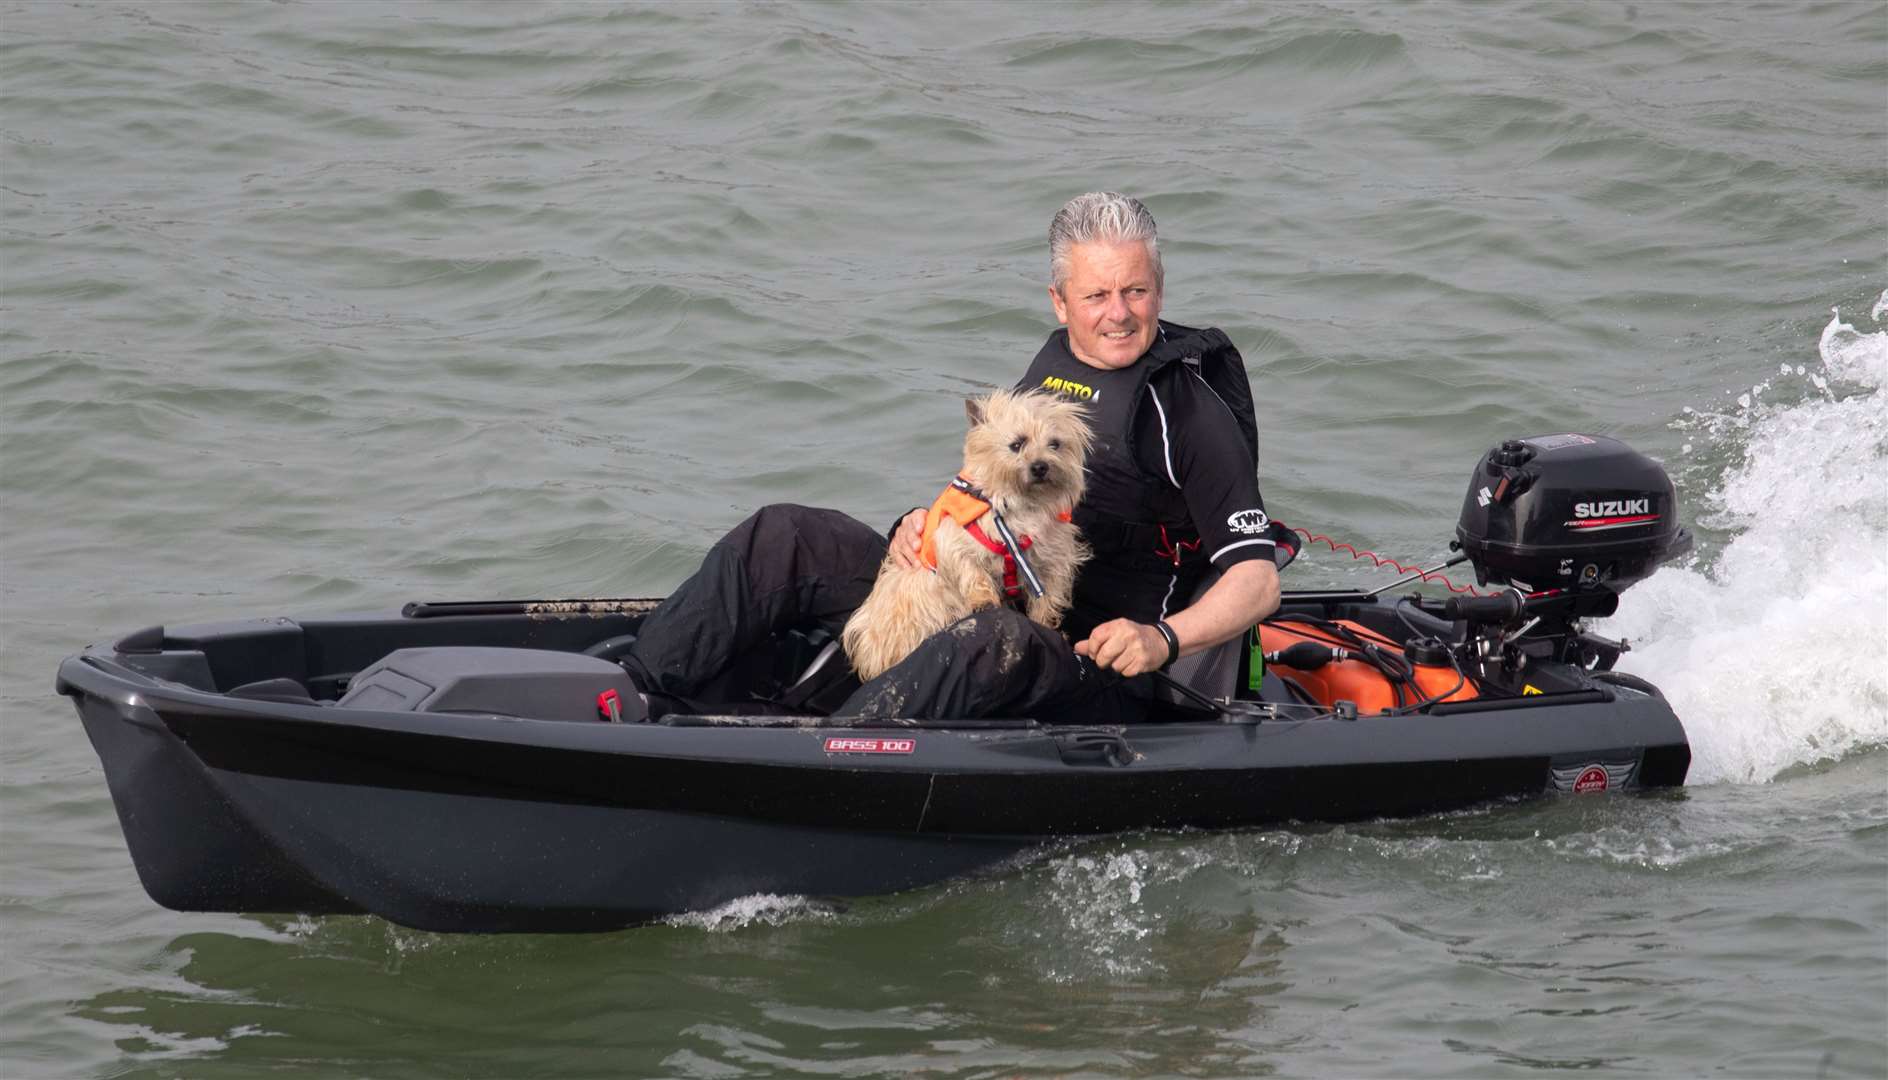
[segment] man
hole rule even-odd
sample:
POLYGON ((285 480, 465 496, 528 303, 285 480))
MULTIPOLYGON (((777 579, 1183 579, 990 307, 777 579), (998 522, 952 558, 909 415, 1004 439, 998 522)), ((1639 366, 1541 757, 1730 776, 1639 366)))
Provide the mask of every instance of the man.
MULTIPOLYGON (((1074 606, 1059 633, 1004 607, 981 611, 928 640, 902 662, 854 693, 834 715, 931 718, 1076 713, 1094 720, 1129 720, 1139 714, 1146 690, 1135 677, 1166 667, 1178 658, 1229 641, 1275 610, 1279 600, 1274 539, 1257 491, 1255 426, 1241 362, 1224 333, 1160 323, 1163 277, 1154 218, 1138 200, 1105 191, 1078 196, 1059 210, 1050 227, 1051 304, 1064 329, 1051 335, 1018 387, 1046 387, 1090 404, 1097 442, 1088 459, 1088 492, 1074 517, 1095 553, 1076 581, 1074 606)), ((768 633, 814 621, 834 632, 869 592, 886 544, 873 530, 836 512, 775 505, 758 512, 712 549, 702 568, 648 618, 624 665, 644 690, 687 700, 768 633)), ((916 510, 899 524, 892 542, 906 560, 915 557, 924 513, 916 510)))

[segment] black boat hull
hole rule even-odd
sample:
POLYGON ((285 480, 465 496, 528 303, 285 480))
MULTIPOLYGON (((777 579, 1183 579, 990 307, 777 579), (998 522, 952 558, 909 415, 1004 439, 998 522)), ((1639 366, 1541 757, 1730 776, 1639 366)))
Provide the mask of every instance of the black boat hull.
POLYGON ((493 643, 573 650, 634 625, 622 616, 575 613, 558 617, 470 616, 253 622, 173 629, 143 652, 95 647, 61 665, 58 689, 72 697, 102 762, 139 877, 154 900, 175 910, 378 914, 403 925, 438 931, 576 931, 633 925, 755 893, 865 896, 916 887, 997 862, 1048 840, 1142 829, 1217 829, 1425 814, 1570 787, 1637 788, 1681 785, 1690 760, 1683 729, 1661 697, 1620 687, 1439 709, 1425 715, 1183 722, 1113 727, 872 727, 577 723, 458 713, 386 712, 230 697, 218 691, 258 678, 285 677, 318 686, 359 670, 390 649, 422 644, 493 643))

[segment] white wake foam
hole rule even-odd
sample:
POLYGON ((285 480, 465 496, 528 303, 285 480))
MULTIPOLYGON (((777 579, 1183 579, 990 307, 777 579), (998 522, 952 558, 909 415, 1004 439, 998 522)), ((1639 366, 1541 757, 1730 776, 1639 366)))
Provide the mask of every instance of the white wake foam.
POLYGON ((832 907, 804 896, 758 893, 739 897, 707 910, 682 913, 665 918, 663 922, 673 927, 697 929, 713 933, 724 933, 744 929, 754 925, 775 926, 798 921, 828 921, 836 916, 832 907))
POLYGON ((1119 979, 1159 976, 1163 971, 1160 936, 1168 928, 1169 900, 1146 897, 1146 892, 1178 884, 1214 862, 1221 845, 1193 844, 1142 847, 1123 844, 1110 851, 1084 851, 1055 858, 1048 863, 1046 884, 1035 889, 1032 905, 1041 909, 1042 919, 1010 929, 1036 943, 1043 976, 1058 983, 1077 984, 1099 977, 1119 979))
MULTIPOLYGON (((1836 312, 1819 339, 1820 372, 1792 366, 1738 398, 1738 410, 1724 415, 1696 414, 1679 425, 1741 447, 1741 455, 1714 492, 1688 500, 1702 522, 1735 534, 1707 567, 1663 569, 1630 593, 1605 630, 1635 642, 1619 667, 1657 681, 1686 725, 1694 756, 1691 782, 1766 781, 1792 765, 1837 758, 1862 747, 1888 744, 1888 411, 1882 390, 1888 381, 1888 330, 1860 332, 1836 312), (1801 400, 1773 406, 1765 399, 1798 395, 1801 400)), ((1887 291, 1869 313, 1877 324, 1888 311, 1887 291)))

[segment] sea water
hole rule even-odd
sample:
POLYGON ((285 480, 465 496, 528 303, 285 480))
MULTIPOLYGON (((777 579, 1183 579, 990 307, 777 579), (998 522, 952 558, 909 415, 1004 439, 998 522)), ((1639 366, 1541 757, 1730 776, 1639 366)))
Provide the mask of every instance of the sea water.
MULTIPOLYGON (((1574 1071, 1619 1076, 1878 1077, 1888 1073, 1888 736, 1883 288, 1888 288, 1888 9, 1879 4, 488 5, 0 3, 0 1076, 1507 1076, 1574 1071), (390 610, 407 600, 664 593, 729 525, 770 500, 834 506, 876 523, 931 497, 954 464, 963 395, 1012 380, 1050 329, 1043 230, 1057 205, 1092 187, 1144 197, 1162 226, 1168 318, 1224 327, 1248 359, 1262 428, 1261 482, 1271 515, 1413 564, 1442 561, 1473 462, 1502 439, 1578 429, 1619 437, 1667 465, 1698 550, 1628 592, 1604 631, 1632 641, 1621 666, 1661 684, 1690 732, 1695 766, 1683 791, 1491 805, 1407 821, 1120 837, 1043 848, 985 875, 869 901, 757 895, 630 932, 572 937, 439 937, 370 918, 172 914, 140 889, 96 758, 51 677, 60 657, 139 626, 258 614, 390 610)), ((1288 587, 1385 584, 1371 564, 1313 549, 1288 573, 1288 587)))

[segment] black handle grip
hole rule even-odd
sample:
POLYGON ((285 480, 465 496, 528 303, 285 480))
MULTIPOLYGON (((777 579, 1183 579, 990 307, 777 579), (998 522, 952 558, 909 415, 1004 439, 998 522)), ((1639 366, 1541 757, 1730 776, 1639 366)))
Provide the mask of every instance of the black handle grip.
POLYGON ((1446 617, 1480 623, 1505 623, 1518 619, 1523 610, 1524 598, 1517 592, 1506 592, 1489 597, 1451 597, 1445 602, 1444 610, 1446 617))

